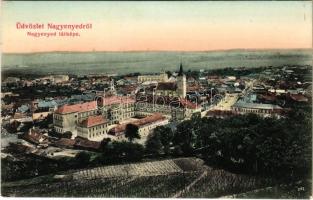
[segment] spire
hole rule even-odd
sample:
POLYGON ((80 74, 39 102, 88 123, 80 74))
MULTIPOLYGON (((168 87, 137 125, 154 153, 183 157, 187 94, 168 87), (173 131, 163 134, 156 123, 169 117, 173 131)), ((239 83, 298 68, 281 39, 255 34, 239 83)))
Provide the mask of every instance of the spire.
POLYGON ((183 69, 182 62, 180 63, 180 67, 179 71, 178 76, 182 76, 183 74, 183 69))

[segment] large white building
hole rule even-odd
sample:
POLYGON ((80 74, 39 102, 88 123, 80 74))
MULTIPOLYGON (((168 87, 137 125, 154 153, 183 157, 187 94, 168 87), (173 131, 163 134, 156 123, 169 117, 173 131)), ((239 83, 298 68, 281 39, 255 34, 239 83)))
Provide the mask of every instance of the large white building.
POLYGON ((90 116, 87 118, 77 123, 77 136, 88 139, 89 140, 93 140, 96 138, 101 138, 101 139, 107 136, 108 125, 108 121, 101 115, 98 115, 94 116, 90 116))
POLYGON ((151 114, 156 112, 160 113, 173 120, 182 120, 186 119, 191 118, 192 114, 199 112, 201 112, 201 106, 197 106, 197 104, 191 102, 185 99, 184 99, 177 97, 171 98, 173 97, 165 96, 147 96, 147 98, 143 98, 139 100, 138 99, 135 106, 136 114, 136 115, 143 116, 147 116, 151 114))
POLYGON ((59 83, 61 83, 69 81, 69 76, 67 75, 51 75, 49 76, 43 77, 42 79, 50 80, 52 82, 56 84, 59 83))
POLYGON ((100 98, 98 102, 98 104, 102 112, 102 115, 108 120, 110 124, 118 123, 124 120, 135 116, 135 99, 125 96, 109 96, 111 97, 100 98))
POLYGON ((241 114, 252 113, 263 116, 268 117, 266 116, 278 115, 283 112, 283 108, 277 105, 271 104, 252 103, 242 102, 244 101, 239 101, 235 103, 231 108, 234 113, 241 114))
MULTIPOLYGON (((132 122, 130 123, 138 127, 138 132, 141 137, 142 138, 147 137, 153 130, 154 129, 159 126, 165 125, 169 123, 168 119, 161 114, 159 113, 154 113, 154 114, 132 122)), ((110 137, 111 138, 115 140, 126 140, 125 135, 125 134, 127 123, 123 124, 121 124, 109 130, 108 134, 110 137)))
POLYGON ((167 82, 168 80, 168 76, 164 71, 163 73, 156 75, 144 75, 138 76, 138 81, 139 83, 148 82, 154 82, 152 81, 161 82, 167 82))
POLYGON ((75 135, 77 134, 77 130, 76 126, 78 122, 87 118, 90 116, 98 114, 97 113, 97 102, 95 101, 90 101, 92 102, 80 103, 82 104, 68 105, 64 105, 60 107, 54 112, 53 117, 53 122, 55 130, 58 133, 64 133, 68 131, 72 132, 74 136, 75 135))
MULTIPOLYGON (((146 136, 157 126, 163 125, 168 123, 168 119, 177 120, 182 120, 190 118, 195 113, 201 111, 201 107, 191 102, 186 99, 186 77, 183 72, 183 68, 181 63, 177 78, 175 83, 164 82, 160 82, 159 85, 153 93, 153 95, 147 96, 144 101, 127 96, 116 96, 116 95, 100 97, 94 101, 80 104, 70 105, 65 105, 57 109, 54 113, 53 119, 56 132, 61 133, 68 131, 73 132, 73 137, 77 136, 91 140, 97 140, 114 135, 115 138, 120 139, 123 137, 123 132, 126 126, 124 123, 127 120, 136 116, 145 117, 133 123, 139 127, 139 133, 144 136, 146 136), (166 87, 160 87, 163 85, 165 86, 171 83, 170 88, 166 87), (109 136, 107 130, 111 130, 109 136)), ((159 76, 162 77, 162 81, 166 80, 165 75, 159 76)), ((140 81, 145 81, 142 77, 140 81)))

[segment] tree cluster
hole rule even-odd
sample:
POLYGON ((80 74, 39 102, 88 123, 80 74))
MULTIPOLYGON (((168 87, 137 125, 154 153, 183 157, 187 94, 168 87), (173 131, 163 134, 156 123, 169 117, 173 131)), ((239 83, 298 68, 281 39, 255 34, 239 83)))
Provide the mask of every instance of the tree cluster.
POLYGON ((222 119, 214 118, 206 118, 194 117, 190 120, 185 121, 179 124, 174 132, 167 128, 163 127, 156 128, 153 135, 149 138, 146 144, 147 151, 156 154, 164 153, 164 149, 173 149, 166 152, 173 155, 190 156, 201 156, 210 166, 216 166, 233 171, 249 174, 264 174, 274 176, 293 178, 308 176, 310 171, 311 161, 311 108, 293 110, 286 118, 265 118, 252 114, 234 116, 222 119), (166 138, 164 141, 160 138, 166 138))

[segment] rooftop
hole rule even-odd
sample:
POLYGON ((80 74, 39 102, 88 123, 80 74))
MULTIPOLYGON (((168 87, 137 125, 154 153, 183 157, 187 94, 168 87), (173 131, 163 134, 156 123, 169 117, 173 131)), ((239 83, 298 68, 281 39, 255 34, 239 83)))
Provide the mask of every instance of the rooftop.
POLYGON ((36 130, 31 128, 30 130, 29 128, 29 132, 24 134, 24 139, 30 142, 37 144, 43 143, 47 143, 48 141, 48 137, 42 133, 39 132, 39 130, 36 130))
POLYGON ((64 105, 58 108, 55 112, 55 113, 64 114, 78 112, 84 112, 94 110, 97 108, 97 104, 96 101, 93 101, 89 102, 83 103, 71 105, 64 105))
MULTIPOLYGON (((154 113, 154 114, 141 119, 137 120, 133 122, 130 123, 133 124, 139 127, 143 126, 147 124, 148 124, 162 120, 163 120, 167 119, 162 115, 159 113, 154 113)), ((110 132, 115 134, 116 133, 124 132, 126 129, 126 125, 128 124, 121 124, 111 129, 110 132)))
POLYGON ((124 96, 109 96, 111 97, 106 97, 101 99, 101 101, 104 101, 100 103, 102 103, 106 106, 107 105, 119 104, 126 103, 134 103, 135 101, 136 100, 130 97, 124 96))
POLYGON ((142 97, 140 96, 137 97, 138 102, 140 101, 142 102, 153 103, 160 105, 166 105, 170 106, 183 108, 185 107, 189 109, 196 109, 197 105, 188 100, 181 98, 177 97, 161 96, 158 95, 158 96, 153 97, 153 95, 145 95, 144 98, 140 98, 142 97))
POLYGON ((107 123, 107 120, 105 119, 104 118, 102 115, 98 115, 96 116, 90 116, 86 119, 79 123, 80 126, 85 127, 90 127, 102 124, 107 123))
POLYGON ((241 101, 236 102, 233 106, 234 107, 250 108, 253 109, 266 109, 270 110, 277 109, 283 109, 280 106, 272 104, 268 104, 254 103, 249 103, 241 101))
POLYGON ((75 138, 75 142, 74 146, 78 148, 86 149, 95 150, 99 150, 101 147, 101 142, 91 141, 84 138, 78 137, 75 138))

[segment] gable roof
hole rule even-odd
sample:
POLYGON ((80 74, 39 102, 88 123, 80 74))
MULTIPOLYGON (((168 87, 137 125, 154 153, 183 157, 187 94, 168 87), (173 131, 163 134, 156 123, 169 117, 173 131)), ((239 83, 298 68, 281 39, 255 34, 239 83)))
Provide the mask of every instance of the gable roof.
POLYGON ((99 150, 101 147, 101 142, 91 141, 87 139, 79 137, 77 137, 76 136, 75 141, 74 147, 82 149, 93 150, 99 150))
MULTIPOLYGON (((158 113, 154 113, 154 114, 141 119, 139 119, 135 121, 130 123, 131 124, 138 126, 140 128, 142 126, 152 123, 162 120, 164 120, 167 118, 162 115, 163 114, 158 113)), ((121 124, 111 129, 109 132, 114 135, 121 135, 117 133, 125 132, 127 124, 121 124)))
POLYGON ((60 114, 64 114, 78 112, 84 112, 94 110, 97 108, 97 105, 96 101, 90 101, 92 102, 87 102, 78 104, 70 105, 64 105, 58 108, 55 112, 56 113, 60 114))
POLYGON ((107 123, 107 120, 105 119, 104 118, 102 115, 98 115, 96 116, 90 116, 86 119, 79 123, 79 126, 86 127, 90 127, 102 124, 107 123))
POLYGON ((119 104, 126 103, 134 103, 135 101, 136 100, 130 97, 124 96, 108 96, 110 97, 101 98, 100 102, 98 103, 103 104, 106 106, 107 105, 119 104))

